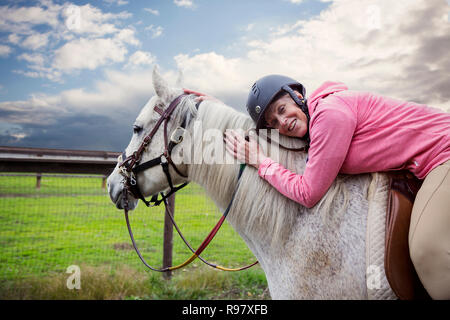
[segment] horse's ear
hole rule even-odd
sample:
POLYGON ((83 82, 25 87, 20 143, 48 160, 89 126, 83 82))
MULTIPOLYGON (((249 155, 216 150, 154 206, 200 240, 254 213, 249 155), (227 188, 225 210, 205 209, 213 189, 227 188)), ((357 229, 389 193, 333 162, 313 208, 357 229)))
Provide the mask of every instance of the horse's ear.
POLYGON ((179 69, 178 72, 178 76, 176 82, 176 86, 177 88, 181 88, 183 86, 184 80, 184 75, 181 69, 179 69))
POLYGON ((160 97, 163 102, 167 103, 169 99, 169 87, 167 83, 163 78, 159 72, 158 68, 155 64, 154 70, 153 68, 152 79, 154 88, 156 93, 158 97, 160 97))

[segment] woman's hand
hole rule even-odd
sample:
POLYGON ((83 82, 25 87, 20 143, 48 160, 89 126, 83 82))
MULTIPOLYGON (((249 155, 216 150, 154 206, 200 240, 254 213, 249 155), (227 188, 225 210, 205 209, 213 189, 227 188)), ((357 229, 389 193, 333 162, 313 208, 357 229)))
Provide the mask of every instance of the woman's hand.
POLYGON ((220 102, 218 99, 212 96, 206 95, 206 94, 195 91, 188 89, 183 89, 184 93, 187 94, 193 94, 199 96, 194 100, 197 102, 199 102, 207 100, 213 101, 220 102))
POLYGON ((267 158, 260 147, 258 143, 252 135, 252 134, 247 135, 248 139, 238 132, 234 130, 227 130, 224 134, 224 141, 226 145, 226 150, 235 158, 239 161, 245 163, 249 164, 253 166, 258 169, 260 164, 267 158))

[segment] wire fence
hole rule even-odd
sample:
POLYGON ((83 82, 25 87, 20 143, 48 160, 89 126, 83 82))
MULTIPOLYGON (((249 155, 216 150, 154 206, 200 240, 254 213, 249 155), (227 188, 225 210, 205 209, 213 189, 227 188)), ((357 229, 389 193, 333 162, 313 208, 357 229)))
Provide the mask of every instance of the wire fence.
MULTIPOLYGON (((0 281, 20 279, 32 276, 39 277, 56 272, 65 272, 70 265, 102 266, 114 269, 125 264, 133 268, 145 270, 131 244, 122 211, 117 210, 110 200, 105 187, 105 177, 100 175, 39 174, 4 173, 0 175, 0 281)), ((194 248, 198 247, 217 222, 221 214, 199 185, 191 184, 176 193, 175 206, 175 219, 187 239, 194 248)), ((141 204, 130 215, 130 220, 137 243, 146 260, 159 268, 162 264, 164 216, 164 206, 149 209, 141 204)), ((205 259, 231 267, 241 266, 254 261, 254 257, 238 234, 226 223, 202 255, 205 259)), ((190 256, 190 251, 174 231, 173 246, 173 265, 179 264, 190 256)))

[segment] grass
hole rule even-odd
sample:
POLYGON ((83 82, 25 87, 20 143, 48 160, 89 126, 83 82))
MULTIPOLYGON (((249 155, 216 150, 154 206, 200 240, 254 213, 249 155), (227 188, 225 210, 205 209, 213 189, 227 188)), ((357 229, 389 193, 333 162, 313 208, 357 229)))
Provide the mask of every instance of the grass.
MULTIPOLYGON (((265 275, 259 267, 236 273, 228 273, 208 269, 196 262, 186 271, 175 271, 172 281, 164 280, 160 274, 147 271, 132 248, 122 212, 117 210, 110 201, 105 191, 101 189, 101 178, 68 178, 42 177, 40 190, 35 189, 36 177, 24 177, 0 176, 0 298, 8 299, 205 299, 247 298, 254 297, 267 298, 265 275), (82 290, 68 290, 64 283, 68 277, 66 270, 69 265, 79 265, 82 270, 82 290)), ((176 220, 186 237, 194 248, 198 246, 220 217, 219 212, 198 186, 192 185, 177 193, 175 211, 176 220)), ((157 267, 161 267, 164 208, 149 209, 141 205, 130 216, 134 234, 141 251, 148 262, 157 267)), ((241 266, 253 262, 255 258, 243 241, 228 224, 224 225, 202 256, 211 261, 229 267, 241 266)), ((174 230, 173 265, 181 263, 191 254, 174 230)))
POLYGON ((5 281, 0 283, 0 300, 51 300, 55 299, 62 300, 162 300, 176 299, 181 300, 243 299, 250 300, 256 299, 260 300, 269 298, 265 277, 255 272, 242 274, 228 274, 205 267, 189 268, 184 272, 175 274, 171 280, 166 280, 159 274, 138 271, 127 266, 121 266, 112 270, 105 267, 94 267, 81 265, 80 289, 67 289, 67 274, 56 273, 45 277, 33 277, 16 281, 5 281))

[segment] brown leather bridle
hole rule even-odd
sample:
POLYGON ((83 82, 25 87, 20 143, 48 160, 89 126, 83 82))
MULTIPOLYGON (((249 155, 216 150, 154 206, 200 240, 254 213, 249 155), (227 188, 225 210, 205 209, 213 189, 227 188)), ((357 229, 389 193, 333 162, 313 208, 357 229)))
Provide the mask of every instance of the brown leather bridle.
MULTIPOLYGON (((176 135, 174 130, 169 142, 167 130, 169 120, 172 114, 182 99, 187 94, 182 94, 172 101, 167 109, 163 111, 159 106, 155 105, 154 110, 161 115, 161 116, 151 131, 143 140, 137 151, 127 157, 125 152, 122 154, 119 166, 119 172, 125 177, 123 193, 124 212, 128 230, 134 249, 145 266, 154 271, 162 272, 166 272, 178 269, 187 265, 193 261, 198 257, 201 261, 210 266, 225 271, 237 271, 244 270, 258 263, 258 261, 244 267, 232 269, 223 267, 209 262, 201 257, 200 255, 214 237, 224 222, 233 202, 237 187, 227 208, 219 221, 201 244, 197 250, 194 250, 181 232, 175 221, 171 212, 167 208, 167 198, 188 184, 188 181, 178 186, 173 186, 172 180, 169 170, 169 164, 181 177, 188 178, 176 166, 172 160, 171 155, 173 147, 182 141, 182 135, 176 135), (170 219, 178 233, 193 255, 182 264, 165 268, 156 268, 151 266, 145 261, 136 244, 131 227, 128 214, 129 209, 128 196, 131 193, 136 199, 140 199, 145 203, 147 207, 157 206, 164 202, 170 219), (137 174, 145 170, 156 166, 161 165, 169 184, 170 190, 167 194, 161 193, 162 199, 157 200, 158 195, 154 195, 149 202, 147 201, 140 190, 137 181, 137 174), (164 122, 164 151, 160 156, 141 164, 139 164, 143 154, 151 142, 159 128, 164 122)), ((241 165, 238 177, 239 180, 246 165, 241 165)), ((183 129, 187 125, 186 117, 179 128, 183 129)), ((199 108, 199 103, 195 106, 199 108)))
MULTIPOLYGON (((154 127, 150 132, 143 140, 137 151, 127 157, 124 151, 122 155, 122 161, 119 165, 120 173, 125 177, 126 181, 125 186, 130 193, 137 199, 141 199, 148 207, 160 204, 163 200, 188 184, 188 182, 176 187, 173 186, 172 179, 169 172, 169 164, 174 169, 176 173, 185 178, 188 178, 175 165, 171 157, 172 150, 174 146, 182 141, 182 137, 176 140, 173 134, 169 142, 167 131, 168 123, 172 114, 185 94, 182 94, 172 101, 168 108, 164 111, 157 105, 154 106, 154 110, 161 115, 154 127), (159 200, 154 195, 150 201, 147 201, 140 190, 137 181, 137 177, 138 173, 158 165, 161 165, 169 184, 170 190, 168 194, 163 195, 163 199, 159 200), (164 122, 164 151, 160 156, 141 164, 139 164, 143 154, 152 140, 159 128, 164 122), (155 204, 151 205, 152 201, 155 204)), ((184 129, 186 120, 178 127, 184 129)))

